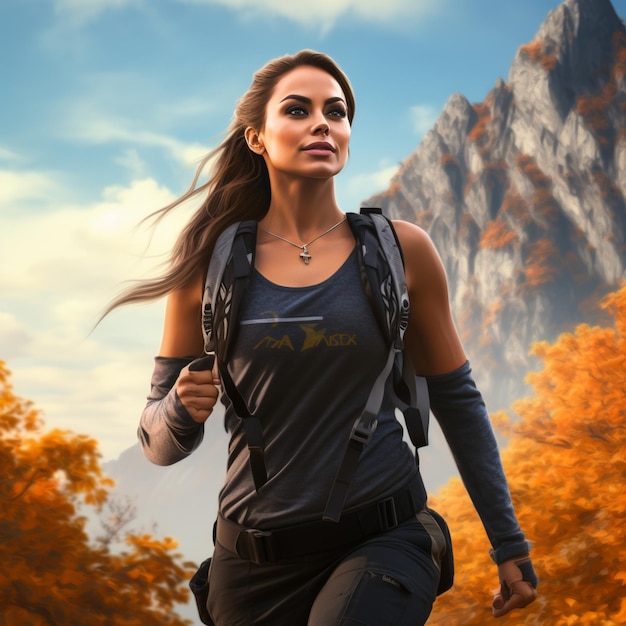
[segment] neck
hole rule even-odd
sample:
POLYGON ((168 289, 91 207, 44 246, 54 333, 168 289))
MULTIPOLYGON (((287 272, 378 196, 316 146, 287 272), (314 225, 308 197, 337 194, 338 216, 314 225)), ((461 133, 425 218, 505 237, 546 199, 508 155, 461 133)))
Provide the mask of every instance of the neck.
POLYGON ((289 184, 288 188, 280 185, 272 185, 272 197, 269 210, 260 223, 261 227, 298 241, 305 242, 342 219, 343 214, 336 201, 332 180, 326 181, 307 181, 289 184))

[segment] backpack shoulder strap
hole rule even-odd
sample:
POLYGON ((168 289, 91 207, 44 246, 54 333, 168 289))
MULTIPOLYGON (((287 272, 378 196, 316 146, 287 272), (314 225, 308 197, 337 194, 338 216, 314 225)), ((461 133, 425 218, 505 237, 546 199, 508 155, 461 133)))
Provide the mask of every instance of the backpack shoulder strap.
POLYGON ((218 290, 221 283, 226 265, 231 256, 234 239, 238 229, 240 222, 236 222, 225 229, 218 238, 214 247, 206 276, 202 304, 202 327, 204 338, 205 352, 210 353, 215 351, 213 332, 213 303, 215 302, 218 290))
POLYGON ((236 414, 242 421, 249 452, 249 459, 255 487, 257 491, 267 480, 264 443, 260 421, 257 417, 251 414, 246 402, 239 392, 227 368, 227 360, 238 326, 237 322, 242 298, 253 265, 257 223, 253 221, 236 222, 224 230, 216 242, 207 273, 202 308, 202 325, 205 338, 205 352, 215 354, 221 381, 236 414))
POLYGON ((223 361, 234 339, 231 330, 236 329, 236 324, 230 324, 238 319, 240 301, 252 267, 256 237, 256 221, 245 221, 232 224, 223 231, 216 241, 207 272, 202 305, 202 325, 205 342, 205 352, 221 352, 220 356, 223 361))
POLYGON ((391 221, 383 216, 380 209, 361 209, 361 214, 347 213, 348 220, 359 246, 360 256, 364 286, 383 329, 388 339, 389 351, 386 361, 375 381, 363 411, 355 422, 326 504, 323 519, 330 521, 339 521, 352 478, 358 465, 362 450, 372 437, 377 426, 377 417, 381 406, 388 380, 395 368, 401 375, 394 374, 393 380, 404 381, 401 385, 402 395, 397 393, 394 386, 395 401, 404 414, 410 438, 416 447, 424 445, 424 434, 427 427, 428 409, 417 405, 422 393, 418 394, 418 383, 407 358, 403 355, 404 335, 409 321, 409 300, 401 248, 391 221))
POLYGON ((389 343, 389 352, 385 363, 374 383, 364 409, 354 425, 332 488, 328 498, 323 518, 329 521, 338 521, 363 448, 370 440, 377 426, 377 420, 388 379, 395 368, 393 389, 395 404, 403 411, 409 435, 416 448, 426 445, 429 411, 427 390, 424 379, 418 379, 403 352, 403 341, 409 318, 409 300, 401 248, 391 221, 384 217, 379 209, 362 209, 361 214, 347 213, 348 219, 359 246, 364 287, 389 343))
MULTIPOLYGON (((407 354, 403 352, 398 358, 396 373, 393 386, 396 404, 404 416, 409 436, 416 449, 428 445, 429 416, 430 410, 427 382, 424 377, 416 376, 412 368, 407 354)), ((408 323, 409 303, 404 266, 404 261, 399 241, 391 220, 384 216, 380 210, 368 210, 377 229, 380 244, 388 260, 396 291, 399 295, 402 309, 398 322, 396 340, 398 348, 403 349, 403 339, 408 323)))

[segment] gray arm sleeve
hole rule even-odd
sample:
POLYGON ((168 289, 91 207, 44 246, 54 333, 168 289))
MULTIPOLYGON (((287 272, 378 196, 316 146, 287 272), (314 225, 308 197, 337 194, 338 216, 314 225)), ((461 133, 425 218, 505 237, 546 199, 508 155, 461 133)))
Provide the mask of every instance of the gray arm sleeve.
POLYGON ((155 357, 155 365, 151 381, 151 391, 147 399, 147 403, 142 413, 138 430, 138 437, 146 458, 157 465, 170 465, 186 457, 200 445, 204 432, 204 424, 195 422, 181 401, 173 387, 181 370, 195 359, 192 357, 159 357, 155 357))
POLYGON ((432 410, 440 425, 453 454, 462 479, 484 526, 493 548, 490 555, 498 565, 507 559, 526 554, 530 547, 516 519, 497 444, 483 399, 472 378, 470 366, 468 361, 455 371, 443 375, 427 377, 432 410))

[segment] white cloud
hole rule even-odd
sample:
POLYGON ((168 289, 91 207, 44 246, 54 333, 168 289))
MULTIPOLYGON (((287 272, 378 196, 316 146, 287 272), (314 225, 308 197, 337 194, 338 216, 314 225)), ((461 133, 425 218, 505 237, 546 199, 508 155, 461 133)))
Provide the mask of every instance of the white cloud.
POLYGON ((70 21, 73 25, 81 25, 96 18, 104 11, 118 9, 128 6, 138 4, 138 0, 54 0, 54 5, 55 11, 65 19, 70 21))
POLYGON ((61 102, 56 113, 55 133, 58 138, 90 144, 121 144, 126 152, 124 158, 134 171, 140 166, 138 147, 159 148, 181 164, 188 165, 196 162, 211 149, 206 145, 196 142, 186 142, 176 138, 176 128, 193 118, 203 118, 215 111, 216 106, 210 98, 193 97, 181 98, 162 93, 161 87, 150 79, 128 72, 113 73, 93 73, 84 77, 80 97, 73 95, 61 102), (124 94, 124 98, 119 97, 120 92, 124 94))
MULTIPOLYGON (((79 290, 82 296, 92 297, 119 282, 130 277, 129 273, 145 274, 158 257, 167 251, 173 242, 173 233, 180 224, 168 228, 167 223, 152 236, 147 226, 136 228, 140 220, 154 210, 171 202, 175 197, 168 189, 161 187, 151 178, 133 181, 129 186, 112 186, 103 190, 101 199, 89 206, 73 205, 61 195, 57 194, 61 199, 50 203, 46 212, 33 217, 28 211, 10 215, 0 215, 0 259, 5 267, 11 267, 11 271, 0 274, 0 291, 9 294, 24 289, 37 293, 61 294, 64 290, 79 290), (151 262, 141 256, 149 243, 151 262)), ((38 189, 28 189, 34 196, 40 195, 38 189)), ((25 178, 30 181, 33 173, 25 173, 25 178)), ((182 220, 179 213, 170 220, 182 220)))
MULTIPOLYGON (((388 0, 384 2, 377 0, 317 0, 313 2, 292 3, 281 0, 177 0, 182 3, 220 5, 239 12, 245 20, 257 20, 273 16, 278 16, 308 27, 321 28, 325 31, 330 30, 340 18, 344 18, 379 24, 406 26, 408 22, 414 25, 421 19, 442 11, 449 2, 445 0, 388 0)), ((141 8, 142 0, 54 0, 55 11, 71 26, 81 26, 98 18, 104 11, 117 10, 129 7, 141 8)))
POLYGON ((14 315, 0 311, 0 359, 7 361, 22 356, 28 352, 33 340, 32 336, 21 322, 14 315))
POLYGON ((5 208, 12 204, 25 200, 44 200, 54 196, 58 192, 60 187, 56 176, 51 173, 31 171, 0 170, 0 204, 5 208))
POLYGON ((122 166, 128 173, 131 179, 139 179, 145 177, 148 170, 146 163, 144 161, 139 155, 136 149, 132 148, 128 148, 119 156, 115 158, 115 162, 122 166))
POLYGON ((7 148, 0 146, 0 160, 5 161, 21 161, 22 159, 19 154, 7 148))
MULTIPOLYGON (((153 356, 157 353, 162 324, 163 302, 116 311, 95 330, 90 332, 99 314, 125 280, 148 276, 170 247, 192 207, 184 208, 165 220, 152 237, 148 227, 135 227, 142 217, 173 200, 172 192, 148 177, 123 186, 112 186, 103 190, 98 200, 86 206, 72 204, 70 189, 58 188, 44 211, 0 212, 0 291, 2 298, 0 317, 0 356, 12 371, 16 393, 34 401, 43 412, 47 427, 57 427, 87 434, 99 440, 104 458, 112 458, 134 443, 138 417, 148 391, 153 356)), ((14 173, 15 200, 28 203, 28 197, 41 197, 42 190, 28 188, 28 183, 40 180, 47 189, 47 176, 32 172, 14 173)))
POLYGON ((317 0, 313 2, 305 2, 295 3, 282 0, 180 0, 192 3, 218 4, 241 12, 246 19, 259 19, 273 14, 294 21, 306 27, 320 27, 325 30, 331 29, 342 16, 378 24, 406 24, 407 20, 413 22, 441 11, 447 0, 388 0, 384 2, 377 0, 317 0))
POLYGON ((69 117, 63 130, 66 137, 83 142, 96 144, 121 143, 133 146, 143 146, 160 148, 171 154, 180 163, 187 165, 197 161, 209 151, 208 146, 197 143, 186 143, 166 134, 143 130, 135 123, 128 119, 122 119, 104 115, 91 111, 89 113, 77 111, 77 115, 69 117))
POLYGON ((432 106, 428 105, 416 105, 410 108, 410 113, 414 130, 420 138, 433 128, 434 125, 439 116, 440 111, 432 106))
POLYGON ((350 204, 355 206, 361 201, 388 188, 394 175, 399 170, 397 165, 392 166, 382 165, 379 170, 372 172, 359 174, 351 177, 347 183, 347 190, 349 195, 355 198, 355 202, 350 204))

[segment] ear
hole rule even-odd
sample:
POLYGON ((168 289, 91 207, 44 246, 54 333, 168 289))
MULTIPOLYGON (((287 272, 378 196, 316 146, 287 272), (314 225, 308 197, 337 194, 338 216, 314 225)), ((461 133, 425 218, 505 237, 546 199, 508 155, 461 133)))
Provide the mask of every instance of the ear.
POLYGON ((260 155, 265 151, 263 144, 258 131, 257 131, 251 127, 247 127, 244 134, 247 143, 250 150, 260 155))

